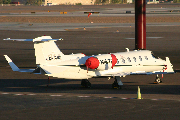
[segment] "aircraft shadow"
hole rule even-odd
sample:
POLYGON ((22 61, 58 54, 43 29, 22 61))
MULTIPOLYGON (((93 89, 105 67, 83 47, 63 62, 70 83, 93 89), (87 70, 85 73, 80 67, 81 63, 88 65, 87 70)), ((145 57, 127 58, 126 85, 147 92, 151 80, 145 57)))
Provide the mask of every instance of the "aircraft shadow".
MULTIPOLYGON (((90 88, 85 88, 81 87, 81 80, 72 80, 54 79, 50 80, 50 82, 48 86, 48 80, 46 79, 1 79, 0 82, 0 91, 3 92, 20 92, 40 93, 64 93, 83 94, 137 94, 137 85, 129 85, 127 84, 122 87, 123 88, 119 90, 115 89, 112 89, 111 84, 93 83, 92 81, 92 87, 90 88)), ((153 84, 149 85, 140 85, 142 95, 143 94, 165 94, 180 95, 180 90, 179 92, 180 86, 180 85, 163 85, 159 84, 151 85, 153 84)))

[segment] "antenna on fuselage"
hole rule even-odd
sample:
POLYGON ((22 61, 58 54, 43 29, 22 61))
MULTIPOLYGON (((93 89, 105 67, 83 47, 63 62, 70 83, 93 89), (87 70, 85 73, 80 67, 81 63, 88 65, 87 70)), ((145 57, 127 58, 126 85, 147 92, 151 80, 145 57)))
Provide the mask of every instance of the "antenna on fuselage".
POLYGON ((129 48, 126 48, 127 52, 129 52, 129 48))

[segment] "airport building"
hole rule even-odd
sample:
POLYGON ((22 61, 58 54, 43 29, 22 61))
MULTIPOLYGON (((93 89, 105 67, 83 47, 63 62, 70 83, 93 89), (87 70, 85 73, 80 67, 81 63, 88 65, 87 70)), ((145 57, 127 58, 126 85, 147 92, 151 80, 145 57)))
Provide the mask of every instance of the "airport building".
MULTIPOLYGON (((111 0, 46 0, 44 1, 45 5, 89 5, 100 4, 104 3, 105 4, 113 3, 113 1, 111 0)), ((134 0, 119 0, 119 2, 117 0, 116 3, 134 3, 133 2, 134 0)))
MULTIPOLYGON (((113 0, 45 0, 44 3, 44 5, 90 5, 99 4, 106 3, 104 4, 114 3, 113 0)), ((116 1, 116 3, 132 3, 136 0, 118 0, 120 1, 116 1)), ((153 3, 159 3, 159 0, 146 0, 146 2, 150 4, 153 3)))
MULTIPOLYGON (((42 4, 46 6, 46 5, 50 5, 48 6, 53 5, 88 5, 103 4, 108 4, 113 3, 117 4, 128 3, 134 3, 135 0, 114 0, 116 1, 112 0, 11 0, 12 3, 15 4, 34 4, 35 1, 38 2, 36 1, 40 1, 40 4, 38 5, 42 4)), ((163 2, 163 0, 146 0, 147 4, 159 3, 160 1, 163 2)))
POLYGON ((94 4, 96 0, 45 0, 44 3, 45 1, 45 5, 94 5, 94 4))

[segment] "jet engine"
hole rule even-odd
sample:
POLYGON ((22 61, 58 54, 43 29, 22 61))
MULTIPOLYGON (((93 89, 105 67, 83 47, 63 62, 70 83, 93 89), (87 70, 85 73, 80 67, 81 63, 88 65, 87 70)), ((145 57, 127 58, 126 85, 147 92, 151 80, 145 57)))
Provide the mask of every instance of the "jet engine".
POLYGON ((92 69, 103 70, 107 70, 112 68, 113 70, 113 68, 117 62, 117 59, 115 55, 113 54, 106 54, 102 55, 96 55, 98 56, 88 58, 85 63, 86 67, 92 69))
POLYGON ((99 64, 99 60, 98 59, 94 57, 91 57, 87 59, 85 64, 87 68, 94 69, 98 68, 99 64))

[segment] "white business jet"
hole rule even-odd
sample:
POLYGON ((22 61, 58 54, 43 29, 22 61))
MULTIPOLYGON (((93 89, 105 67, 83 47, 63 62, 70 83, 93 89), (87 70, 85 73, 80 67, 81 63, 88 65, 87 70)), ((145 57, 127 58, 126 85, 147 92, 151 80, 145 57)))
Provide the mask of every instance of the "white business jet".
MULTIPOLYGON (((111 87, 119 89, 123 84, 120 79, 120 77, 125 77, 126 75, 143 74, 147 75, 154 74, 161 74, 174 73, 173 66, 170 62, 169 58, 167 56, 165 61, 155 56, 152 52, 148 50, 139 50, 129 51, 129 49, 125 52, 121 52, 106 54, 100 54, 91 56, 87 56, 81 53, 66 55, 64 55, 56 45, 55 41, 64 39, 53 39, 49 36, 42 36, 34 39, 12 39, 8 38, 3 40, 26 41, 34 41, 34 46, 36 59, 37 69, 19 69, 12 61, 7 55, 4 55, 6 59, 11 67, 13 71, 24 72, 30 72, 36 74, 43 74, 54 77, 66 79, 82 79, 81 85, 85 87, 91 87, 91 83, 87 80, 88 78, 99 77, 115 78, 115 80, 111 87)), ((160 83, 161 81, 159 77, 156 77, 156 82, 160 83)))

